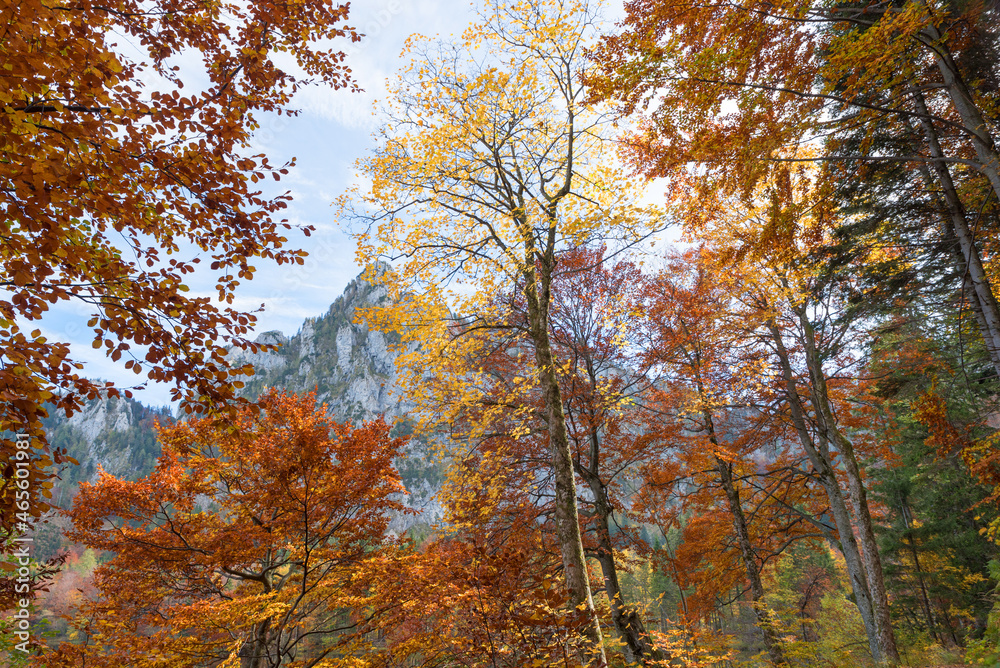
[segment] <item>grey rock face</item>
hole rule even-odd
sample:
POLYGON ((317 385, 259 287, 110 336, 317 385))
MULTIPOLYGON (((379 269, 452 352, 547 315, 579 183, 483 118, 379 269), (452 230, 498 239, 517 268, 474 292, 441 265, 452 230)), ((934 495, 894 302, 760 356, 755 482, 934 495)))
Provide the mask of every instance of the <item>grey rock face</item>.
MULTIPOLYGON (((258 372, 280 370, 287 362, 284 357, 272 351, 260 351, 256 353, 240 350, 233 354, 233 359, 239 362, 252 364, 258 372)), ((289 340, 280 331, 269 331, 258 336, 256 342, 269 345, 285 346, 289 340)))
POLYGON ((172 419, 168 408, 149 408, 134 400, 104 397, 90 401, 71 417, 55 413, 43 421, 52 447, 65 449, 80 464, 63 470, 53 492, 58 502, 69 500, 78 482, 94 479, 99 468, 119 478, 135 479, 151 471, 160 450, 154 428, 156 421, 168 422, 172 419))
POLYGON ((351 364, 351 358, 353 351, 353 330, 351 326, 345 325, 338 330, 336 340, 337 362, 340 369, 344 371, 348 370, 351 364))
POLYGON ((386 298, 385 288, 373 286, 359 278, 351 282, 325 315, 307 320, 297 334, 287 337, 278 332, 266 332, 255 340, 259 343, 276 343, 281 346, 276 350, 252 355, 242 351, 233 352, 233 360, 252 363, 257 371, 241 392, 245 396, 255 396, 268 387, 279 387, 298 393, 316 390, 319 401, 327 404, 330 416, 339 421, 347 421, 355 424, 384 415, 389 422, 405 417, 406 407, 400 399, 391 393, 395 378, 395 355, 390 349, 392 335, 370 330, 364 323, 354 323, 356 308, 383 304, 386 298))
POLYGON ((108 432, 126 432, 137 422, 133 416, 132 406, 116 398, 92 400, 81 410, 66 420, 67 429, 75 431, 86 444, 86 460, 117 476, 128 475, 128 451, 111 448, 105 437, 108 432))
MULTIPOLYGON (((266 388, 276 387, 299 393, 316 390, 318 401, 327 406, 328 415, 336 420, 356 424, 381 417, 396 426, 395 433, 406 434, 409 430, 407 415, 409 407, 398 388, 393 343, 399 341, 396 334, 370 330, 366 324, 355 322, 357 309, 386 304, 386 288, 372 285, 359 277, 351 282, 323 316, 307 320, 297 334, 287 338, 278 332, 267 332, 257 338, 257 343, 279 343, 277 350, 251 356, 241 351, 234 352, 234 359, 253 363, 257 372, 240 392, 245 396, 255 397, 266 388)), ((433 497, 440 488, 442 472, 424 443, 414 440, 408 446, 406 456, 397 462, 409 493, 406 504, 422 512, 418 517, 406 516, 398 519, 393 528, 398 531, 418 522, 431 522, 440 516, 441 508, 433 497)))

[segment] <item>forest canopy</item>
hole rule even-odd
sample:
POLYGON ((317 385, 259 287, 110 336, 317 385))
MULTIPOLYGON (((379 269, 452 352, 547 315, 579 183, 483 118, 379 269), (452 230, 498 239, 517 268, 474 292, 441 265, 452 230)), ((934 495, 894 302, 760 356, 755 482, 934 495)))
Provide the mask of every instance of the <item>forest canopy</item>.
MULTIPOLYGON (((5 472, 3 499, 9 548, 15 550, 17 510, 64 526, 62 557, 32 566, 31 609, 54 626, 19 649, 18 621, 0 626, 0 657, 35 666, 345 667, 900 666, 996 665, 1000 660, 1000 309, 996 296, 1000 213, 1000 8, 983 2, 846 3, 799 0, 744 4, 630 0, 615 24, 588 0, 484 0, 466 31, 446 39, 412 35, 377 111, 378 131, 335 209, 364 273, 335 307, 291 338, 275 335, 250 344, 253 315, 182 293, 198 259, 173 259, 193 244, 212 257, 220 303, 232 304, 256 257, 298 264, 277 218, 287 198, 265 198, 253 183, 285 171, 248 152, 262 112, 288 111, 304 76, 339 88, 356 86, 335 44, 358 38, 343 6, 308 0, 288 4, 102 7, 10 9, 8 73, 4 257, 5 431, 31 431, 33 453, 44 453, 43 402, 68 413, 110 388, 80 376, 64 344, 26 336, 21 328, 58 300, 82 300, 95 308, 95 343, 115 359, 145 351, 125 366, 172 384, 192 414, 158 423, 155 465, 149 440, 135 436, 137 476, 81 475, 73 501, 51 509, 42 492, 18 496, 15 474, 5 472), (201 92, 169 95, 133 83, 150 73, 179 90, 183 81, 171 57, 199 53, 210 83, 201 92), (137 37, 149 53, 132 62, 117 53, 116 30, 137 37), (256 362, 258 396, 242 390, 256 362)), ((64 451, 34 457, 28 480, 39 490, 64 451)), ((89 447, 66 427, 59 434, 82 457, 89 447)), ((12 468, 21 450, 13 436, 6 441, 12 468)))

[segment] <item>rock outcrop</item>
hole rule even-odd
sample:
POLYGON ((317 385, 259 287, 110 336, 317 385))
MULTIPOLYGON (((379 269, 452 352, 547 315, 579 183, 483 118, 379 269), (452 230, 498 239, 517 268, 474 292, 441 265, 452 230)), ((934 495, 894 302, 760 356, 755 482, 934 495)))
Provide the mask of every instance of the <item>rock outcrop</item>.
MULTIPOLYGON (((243 351, 233 352, 234 361, 253 363, 257 372, 241 391, 244 396, 256 396, 266 388, 275 387, 298 393, 316 391, 318 401, 327 406, 329 415, 336 420, 356 424, 382 416, 387 422, 396 424, 396 433, 403 435, 409 432, 408 405, 398 385, 392 344, 398 341, 395 334, 372 330, 364 323, 355 322, 357 309, 386 304, 386 289, 369 283, 359 276, 348 285, 323 316, 307 319, 298 333, 290 337, 276 331, 265 332, 257 337, 256 342, 280 345, 277 350, 253 354, 243 351)), ((426 443, 412 439, 404 456, 397 464, 409 493, 407 505, 422 512, 420 516, 400 518, 394 528, 401 529, 415 522, 430 522, 439 517, 441 510, 434 497, 442 481, 442 468, 432 457, 426 443)))

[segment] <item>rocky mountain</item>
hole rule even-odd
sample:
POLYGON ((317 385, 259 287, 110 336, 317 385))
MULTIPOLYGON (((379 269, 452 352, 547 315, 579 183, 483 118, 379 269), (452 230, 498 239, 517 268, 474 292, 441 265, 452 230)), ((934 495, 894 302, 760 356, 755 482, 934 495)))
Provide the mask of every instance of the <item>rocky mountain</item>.
POLYGON ((234 362, 251 362, 257 371, 241 392, 246 396, 256 396, 266 387, 279 387, 296 392, 316 391, 319 401, 328 405, 330 416, 337 420, 355 423, 384 415, 389 422, 405 418, 406 408, 395 386, 395 356, 388 348, 393 335, 371 330, 365 325, 354 323, 356 309, 385 303, 386 289, 371 285, 359 277, 347 286, 343 294, 334 301, 327 313, 319 317, 307 319, 298 333, 289 337, 278 331, 266 332, 257 337, 256 342, 280 345, 279 350, 254 354, 239 350, 233 353, 234 362))
POLYGON ((93 479, 99 466, 114 476, 134 479, 152 469, 160 451, 154 428, 156 421, 168 421, 173 418, 168 408, 149 408, 132 399, 105 398, 89 401, 83 409, 67 419, 63 414, 53 414, 43 421, 47 430, 50 442, 54 447, 65 448, 70 456, 79 461, 80 465, 67 467, 61 474, 61 483, 54 489, 57 503, 64 500, 66 495, 81 481, 93 479))
MULTIPOLYGON (((280 345, 276 351, 253 354, 242 351, 234 351, 234 360, 252 363, 257 373, 246 382, 241 394, 254 397, 266 388, 277 387, 300 393, 316 390, 318 402, 327 405, 328 413, 335 420, 355 424, 382 416, 390 423, 394 423, 396 435, 409 435, 408 404, 396 381, 395 355, 390 345, 399 341, 396 335, 369 329, 366 324, 354 322, 357 308, 384 304, 387 298, 385 289, 368 283, 359 276, 349 284, 324 315, 306 320, 297 334, 289 337, 278 331, 266 332, 257 337, 256 342, 280 345)), ((430 523, 440 516, 441 509, 433 497, 440 487, 444 471, 434 459, 426 443, 413 438, 397 465, 409 493, 407 505, 422 512, 420 516, 402 518, 397 529, 409 527, 413 522, 430 523)))
MULTIPOLYGON (((253 354, 243 351, 233 351, 233 361, 252 363, 258 373, 246 381, 242 394, 253 398, 266 388, 276 387, 299 393, 316 390, 319 403, 325 404, 332 419, 356 424, 383 415, 399 435, 408 435, 407 406, 396 384, 395 356, 390 347, 394 337, 355 322, 355 311, 360 307, 385 303, 386 291, 357 277, 324 315, 306 320, 299 331, 291 337, 275 330, 258 335, 257 342, 280 345, 277 350, 253 354)), ((151 409, 134 400, 105 399, 91 402, 71 418, 52 416, 46 424, 53 445, 66 448, 81 466, 68 468, 55 492, 66 500, 78 482, 95 476, 98 465, 117 477, 135 479, 150 472, 160 451, 153 429, 154 420, 171 418, 167 409, 151 409)), ((432 522, 440 516, 440 509, 433 497, 440 486, 443 471, 430 455, 426 444, 413 439, 397 464, 409 493, 406 505, 421 511, 421 515, 401 517, 394 528, 400 530, 432 522)))

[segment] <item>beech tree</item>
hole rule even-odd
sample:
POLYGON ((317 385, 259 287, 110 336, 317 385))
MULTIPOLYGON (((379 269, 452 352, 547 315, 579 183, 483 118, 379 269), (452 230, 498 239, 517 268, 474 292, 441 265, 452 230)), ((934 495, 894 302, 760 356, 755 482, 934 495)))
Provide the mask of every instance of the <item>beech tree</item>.
POLYGON ((297 397, 270 392, 232 416, 205 417, 160 429, 163 453, 153 474, 132 483, 102 473, 96 483, 83 483, 70 515, 74 525, 68 536, 91 548, 112 553, 112 559, 97 569, 94 582, 99 594, 79 609, 74 623, 83 642, 65 644, 39 661, 45 666, 177 666, 238 665, 242 668, 335 665, 334 659, 365 649, 364 635, 383 611, 371 594, 383 560, 397 559, 403 546, 386 535, 391 512, 405 512, 394 496, 405 491, 392 462, 403 442, 389 437, 389 427, 380 421, 354 428, 328 420, 312 395, 297 397))
POLYGON ((626 661, 650 666, 666 660, 667 653, 656 646, 643 621, 643 612, 628 598, 620 583, 621 575, 628 570, 619 552, 629 548, 644 553, 647 546, 627 529, 620 528, 620 520, 630 516, 627 481, 642 465, 665 457, 665 442, 649 426, 650 415, 635 404, 635 399, 650 389, 640 356, 636 355, 638 312, 641 308, 642 273, 632 262, 604 259, 605 249, 573 250, 559 256, 562 273, 553 284, 552 340, 559 358, 565 361, 559 375, 566 410, 576 472, 590 494, 583 494, 581 504, 590 536, 588 554, 599 562, 613 624, 624 647, 626 661), (613 527, 621 529, 613 536, 613 527))
MULTIPOLYGON (((711 267, 715 259, 697 251, 673 258, 666 268, 648 282, 649 297, 646 313, 650 338, 643 352, 664 374, 647 400, 658 405, 664 421, 681 423, 683 430, 668 424, 666 437, 674 447, 681 467, 667 465, 668 477, 659 461, 647 468, 646 485, 671 487, 681 481, 700 483, 699 488, 718 488, 723 491, 725 508, 749 586, 753 613, 772 665, 787 665, 778 631, 764 601, 762 545, 752 535, 746 507, 752 486, 744 484, 742 469, 754 463, 754 453, 766 444, 774 447, 782 432, 769 428, 757 407, 762 403, 755 388, 763 356, 750 338, 726 322, 734 316, 726 295, 731 287, 739 285, 738 276, 724 281, 711 267)), ((683 501, 683 509, 699 508, 688 526, 705 525, 718 502, 702 502, 697 493, 689 493, 683 501)), ((768 541, 786 538, 790 527, 766 526, 755 533, 765 532, 768 541)), ((684 546, 692 550, 720 548, 711 539, 698 541, 691 535, 684 546)), ((730 577, 713 574, 714 593, 733 584, 730 577)), ((759 524, 767 514, 758 507, 753 513, 759 524)), ((770 453, 779 467, 790 463, 770 453)), ((719 573, 736 573, 736 568, 721 568, 719 573)), ((794 499, 802 504, 802 495, 794 499)))
MULTIPOLYGON (((228 346, 244 346, 255 316, 231 307, 237 286, 254 275, 254 257, 282 264, 303 262, 303 253, 285 248, 288 224, 277 219, 289 196, 266 197, 256 184, 269 176, 279 180, 289 165, 274 165, 250 149, 252 136, 266 114, 295 113, 289 106, 297 89, 312 81, 338 88, 352 85, 336 43, 360 38, 345 22, 349 7, 329 1, 191 4, 170 0, 64 4, 33 0, 0 4, 4 73, 0 80, 0 210, 0 426, 0 467, 13 466, 16 449, 10 433, 29 434, 34 453, 31 515, 38 516, 48 507, 38 492, 60 454, 44 454, 46 440, 40 422, 46 402, 70 414, 86 399, 119 394, 114 386, 85 378, 66 341, 46 339, 35 326, 56 303, 76 304, 90 311, 94 347, 150 381, 173 384, 172 399, 203 407, 230 401, 248 367, 231 368, 224 357, 228 346), (185 281, 203 262, 216 279, 217 300, 189 295, 185 281)), ((0 494, 0 537, 10 533, 14 519, 14 490, 8 470, 0 494)))
POLYGON ((794 170, 781 170, 757 191, 755 201, 729 199, 730 207, 710 206, 701 233, 714 243, 721 258, 740 263, 742 280, 739 298, 748 307, 761 344, 767 347, 772 378, 782 397, 782 411, 827 496, 837 533, 826 531, 844 555, 856 603, 864 621, 872 654, 876 660, 899 661, 866 484, 862 472, 863 456, 879 457, 880 451, 856 426, 856 410, 847 398, 864 395, 864 381, 858 377, 860 360, 850 351, 863 345, 866 335, 857 311, 850 308, 855 293, 848 275, 825 272, 821 252, 836 221, 828 208, 829 192, 820 173, 801 166, 794 170))
MULTIPOLYGON (((926 190, 935 202, 934 222, 941 226, 939 239, 954 249, 952 261, 968 286, 982 335, 996 370, 1000 376, 1000 310, 984 267, 982 239, 976 240, 977 212, 1000 196, 1000 167, 995 110, 997 102, 997 7, 989 3, 956 3, 910 0, 899 5, 832 3, 797 0, 730 5, 635 0, 629 3, 621 32, 606 37, 594 54, 601 70, 592 76, 593 96, 618 102, 620 114, 638 114, 637 130, 627 137, 626 150, 637 168, 648 175, 668 178, 704 193, 719 188, 748 197, 756 184, 785 161, 823 162, 842 181, 864 181, 869 171, 899 163, 910 176, 902 183, 926 190), (812 143, 817 150, 807 157, 799 151, 804 143, 812 143), (687 177, 691 163, 700 166, 694 183, 687 177), (878 141, 888 134, 896 141, 878 141)), ((861 246, 871 245, 871 237, 854 241, 861 246)), ((902 200, 906 195, 898 191, 888 199, 902 200)), ((870 200, 863 193, 854 203, 870 200)))
MULTIPOLYGON (((592 11, 583 3, 540 0, 515 4, 489 3, 482 16, 455 44, 439 44, 415 36, 409 43, 414 59, 393 88, 379 149, 359 166, 371 185, 348 200, 362 263, 381 258, 399 261, 388 274, 401 306, 368 314, 376 326, 400 332, 420 347, 411 369, 439 371, 451 346, 460 346, 446 320, 450 309, 478 328, 504 327, 490 298, 500 292, 517 289, 525 301, 535 374, 543 399, 555 484, 555 521, 570 605, 594 609, 577 514, 576 488, 563 399, 557 376, 560 363, 551 343, 552 286, 561 249, 608 238, 627 244, 640 240, 656 224, 648 212, 636 207, 636 187, 604 163, 608 149, 600 138, 602 117, 584 105, 579 75, 583 48, 591 33, 592 11)), ((606 664, 596 617, 588 627, 590 663, 606 664)), ((474 391, 476 368, 457 369, 454 376, 474 391)), ((461 404, 464 391, 458 382, 451 401, 461 404)), ((420 370, 411 377, 418 388, 420 370)))
MULTIPOLYGON (((620 580, 629 568, 621 554, 627 550, 642 554, 649 550, 632 527, 621 529, 620 523, 629 516, 629 481, 643 464, 664 456, 663 439, 649 436, 648 414, 632 402, 649 384, 638 367, 635 345, 636 312, 640 307, 642 276, 637 266, 627 261, 604 260, 604 249, 574 249, 558 254, 560 271, 552 278, 551 343, 556 358, 562 360, 557 375, 567 423, 567 432, 579 491, 577 500, 585 555, 599 562, 602 587, 626 661, 651 666, 664 659, 646 628, 640 610, 621 587, 620 580)), ((460 410, 447 406, 449 440, 455 442, 449 453, 455 471, 452 484, 478 499, 478 487, 486 485, 490 496, 509 499, 506 505, 489 506, 485 501, 476 503, 475 521, 462 522, 462 532, 473 532, 487 525, 506 537, 540 525, 549 534, 553 534, 553 480, 542 391, 532 372, 533 347, 523 294, 516 290, 496 298, 498 318, 502 316, 505 327, 460 331, 451 359, 462 356, 458 368, 477 368, 476 399, 467 391, 460 410)), ((444 399, 455 394, 449 387, 464 382, 459 378, 424 378, 424 384, 438 384, 432 395, 444 399)))

